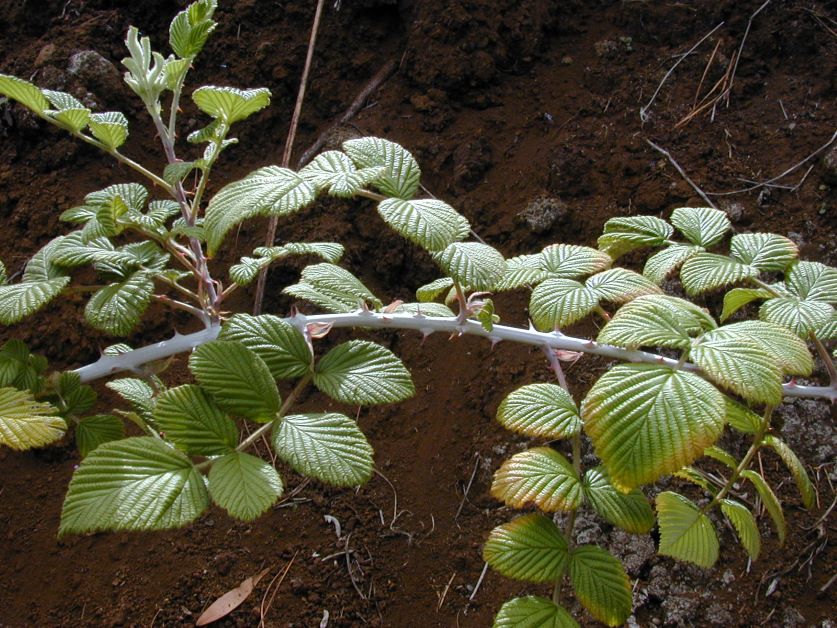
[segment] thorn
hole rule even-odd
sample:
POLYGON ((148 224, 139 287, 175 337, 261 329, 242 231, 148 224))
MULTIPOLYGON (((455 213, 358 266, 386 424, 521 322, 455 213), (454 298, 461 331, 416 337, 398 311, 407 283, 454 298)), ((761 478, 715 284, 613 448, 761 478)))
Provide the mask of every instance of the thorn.
POLYGON ((537 331, 533 324, 533 323, 530 318, 528 321, 528 327, 529 331, 537 331))
POLYGON ((431 335, 435 331, 431 328, 422 328, 418 330, 422 333, 423 337, 426 338, 431 335))
POLYGON ((588 340, 585 344, 585 347, 589 348, 593 348, 596 346, 596 342, 592 340, 588 340))
POLYGON ((498 343, 502 341, 502 339, 498 337, 493 337, 489 336, 489 338, 491 342, 491 350, 493 351, 495 347, 498 343))

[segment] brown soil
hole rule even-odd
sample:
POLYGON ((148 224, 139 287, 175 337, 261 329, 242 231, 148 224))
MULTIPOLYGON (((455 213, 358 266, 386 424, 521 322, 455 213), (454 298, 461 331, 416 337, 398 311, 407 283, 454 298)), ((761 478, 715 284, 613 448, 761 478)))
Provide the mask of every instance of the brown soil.
MULTIPOLYGON (((447 2, 348 0, 327 3, 297 144, 299 153, 340 115, 379 67, 393 59, 400 67, 345 131, 389 137, 410 149, 424 167, 423 185, 465 213, 478 234, 510 257, 558 241, 592 244, 608 216, 657 213, 704 202, 646 138, 666 148, 705 192, 734 190, 777 175, 825 143, 834 131, 837 66, 834 13, 825 3, 773 0, 753 22, 740 59, 729 100, 677 127, 696 99, 722 77, 760 0, 705 2, 451 0, 447 2), (642 123, 638 114, 678 56, 723 20, 723 26, 671 74, 642 123), (718 53, 700 85, 715 44, 718 53)), ((492 421, 499 401, 519 384, 549 379, 540 354, 509 345, 490 350, 479 340, 381 336, 411 367, 419 394, 407 404, 361 411, 358 421, 374 445, 380 476, 356 492, 309 485, 254 524, 235 523, 216 509, 186 530, 155 534, 104 534, 56 540, 61 501, 77 459, 72 443, 24 454, 0 450, 0 626, 188 626, 213 599, 267 566, 270 575, 222 625, 256 626, 267 581, 293 561, 265 620, 269 626, 318 626, 327 609, 331 626, 487 626, 504 599, 526 589, 489 571, 472 601, 468 601, 484 567, 479 550, 490 528, 512 517, 487 495, 492 473, 506 455, 525 445, 492 421), (338 539, 326 515, 339 519, 343 537, 338 539)), ((834 521, 816 524, 833 499, 833 440, 800 452, 817 471, 820 507, 805 513, 775 459, 762 461, 785 501, 792 534, 781 550, 767 521, 764 558, 750 567, 728 530, 721 530, 724 553, 711 571, 685 568, 635 547, 608 528, 590 527, 596 538, 623 551, 636 584, 639 625, 834 625, 834 587, 819 593, 834 571, 834 521)), ((117 63, 128 24, 137 24, 159 45, 165 40, 168 21, 184 2, 48 0, 39 3, 5 2, 0 9, 0 71, 86 95, 103 108, 121 108, 131 119, 130 155, 152 165, 161 163, 153 132, 115 72, 94 73, 86 83, 66 70, 71 54, 92 48, 117 63)), ((272 89, 273 106, 236 129, 242 144, 230 149, 214 188, 263 164, 279 162, 305 53, 314 2, 250 0, 221 4, 220 26, 198 63, 192 81, 272 89)), ((43 242, 68 228, 57 215, 92 191, 133 174, 11 106, 0 107, 0 199, 3 260, 13 274, 43 242)), ((345 264, 380 295, 403 299, 436 274, 428 257, 386 232, 369 203, 324 201, 281 224, 279 238, 335 239, 347 245, 345 264)), ((738 230, 772 230, 796 239, 806 257, 835 264, 835 177, 818 159, 797 191, 769 188, 714 199, 732 210, 738 230)), ((1 334, 21 338, 62 369, 90 362, 110 341, 81 324, 83 301, 70 299, 1 334)), ((155 309, 131 342, 138 346, 188 328, 189 320, 155 309)), ((279 290, 296 276, 298 265, 272 272, 265 310, 283 314, 291 305, 279 290)), ((264 237, 262 224, 245 227, 217 264, 221 269, 264 237)), ((499 311, 508 323, 525 324, 525 293, 500 298, 499 311)), ((573 388, 583 393, 603 364, 586 360, 570 371, 573 388)), ((824 411, 811 431, 821 434, 834 418, 824 411)), ((807 171, 807 164, 780 183, 794 186, 807 171)), ((201 122, 188 105, 183 120, 190 129, 201 122)), ((325 400, 312 394, 303 407, 322 408, 325 400)), ((246 310, 250 294, 235 304, 246 310)), ((300 481, 285 473, 292 490, 300 481)))

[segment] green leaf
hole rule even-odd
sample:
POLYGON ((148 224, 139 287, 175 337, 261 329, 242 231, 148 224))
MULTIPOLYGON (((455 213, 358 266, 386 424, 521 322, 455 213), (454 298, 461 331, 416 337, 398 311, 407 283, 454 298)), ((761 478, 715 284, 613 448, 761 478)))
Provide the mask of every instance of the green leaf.
POLYGON ((757 414, 748 409, 747 407, 728 397, 725 397, 725 405, 726 421, 735 429, 740 432, 748 434, 756 434, 761 428, 762 418, 757 414))
POLYGON ((123 251, 117 251, 111 242, 105 237, 87 238, 82 231, 76 231, 65 236, 55 250, 52 256, 52 262, 61 266, 72 267, 97 263, 108 263, 114 265, 130 264, 133 260, 133 256, 123 251))
POLYGON ((178 13, 170 24, 169 35, 169 40, 172 50, 180 57, 186 59, 194 58, 203 48, 210 34, 214 31, 216 24, 211 18, 217 6, 216 0, 200 0, 193 3, 186 9, 178 13))
POLYGON ((581 421, 578 409, 570 394, 558 385, 546 383, 537 383, 523 386, 509 394, 501 403, 497 412, 497 421, 507 429, 534 438, 555 439, 568 438, 578 434, 581 428, 581 421))
POLYGON ((474 290, 493 290, 504 277, 506 270, 506 263, 501 253, 490 246, 474 242, 453 242, 443 250, 433 254, 433 258, 443 271, 462 286, 466 286, 474 290))
POLYGON ((4 264, 0 260, 0 286, 8 284, 8 276, 6 268, 4 264))
POLYGON ((739 541, 745 549, 752 560, 757 560, 761 549, 761 543, 760 534, 755 519, 749 509, 742 504, 734 500, 724 498, 721 502, 721 509, 726 517, 735 528, 739 541))
POLYGON ((581 490, 580 481, 572 465, 563 455, 548 447, 539 447, 515 455, 505 461, 495 474, 491 489, 491 495, 511 507, 521 509, 532 503, 542 511, 549 512, 575 510, 581 504, 581 490))
POLYGON ((243 521, 252 521, 268 510, 277 500, 283 492, 282 480, 274 467, 260 458, 241 452, 232 452, 214 461, 208 475, 210 497, 215 503, 226 510, 232 516, 243 521))
POLYGON ((822 301, 802 300, 795 297, 781 297, 771 299, 762 304, 759 313, 761 320, 777 324, 786 327, 801 337, 806 339, 829 322, 834 311, 831 305, 822 301))
POLYGON ((121 146, 126 140, 128 136, 128 122, 125 116, 120 112, 106 112, 104 113, 95 113, 90 116, 89 122, 89 126, 93 136, 104 144, 109 149, 115 149, 121 146))
POLYGON ((115 236, 120 234, 124 230, 124 226, 122 219, 130 210, 129 206, 118 196, 116 196, 108 202, 100 206, 96 213, 96 217, 99 227, 99 234, 107 236, 115 236))
POLYGON ((770 299, 774 296, 768 291, 760 288, 755 289, 749 288, 734 288, 725 294, 722 313, 720 317, 721 322, 726 320, 743 307, 752 302, 758 300, 770 299))
POLYGON ((281 216, 291 214, 312 202, 316 194, 314 188, 294 171, 276 166, 267 166, 254 171, 242 179, 226 185, 212 198, 207 207, 205 215, 205 226, 209 255, 214 255, 228 231, 245 220, 261 215, 281 216))
POLYGON ((786 283, 791 292, 802 299, 814 301, 822 301, 833 305, 837 304, 837 269, 817 262, 810 262, 802 261, 794 264, 789 268, 786 277, 786 283))
POLYGON ((200 169, 199 162, 191 161, 186 161, 184 162, 176 162, 165 166, 163 174, 163 179, 171 185, 174 185, 178 182, 182 181, 193 170, 200 169))
POLYGON ((49 107, 49 103, 39 88, 32 84, 16 77, 4 74, 0 74, 0 95, 4 96, 18 102, 39 114, 43 114, 49 107))
POLYGON ((105 383, 106 387, 114 391, 123 399, 129 402, 134 410, 142 417, 147 420, 152 419, 156 402, 154 395, 154 389, 146 382, 142 380, 134 378, 122 378, 105 383))
POLYGON ((493 623, 493 628, 580 628, 578 624, 567 611, 550 600, 539 596, 527 596, 509 600, 501 607, 493 623))
POLYGON ((670 221, 691 243, 707 248, 711 247, 719 243, 725 236, 731 226, 728 216, 725 212, 713 208, 705 207, 696 208, 688 207, 674 208, 670 221))
POLYGON ((740 473, 741 477, 750 481, 756 489, 762 501, 776 528, 779 537, 780 545, 784 545, 787 531, 787 527, 781 505, 781 503, 773 491, 762 476, 754 471, 750 470, 745 470, 740 473))
POLYGON ((713 444, 723 430, 725 414, 724 396, 710 384, 695 374, 647 364, 622 364, 612 368, 595 383, 582 404, 582 418, 588 434, 614 485, 622 492, 655 481, 662 475, 676 471, 702 456, 705 448, 713 444))
POLYGON ((55 279, 63 279, 66 275, 66 271, 54 263, 53 258, 58 248, 63 240, 63 236, 59 236, 40 249, 29 261, 25 267, 22 279, 24 283, 49 282, 55 279))
POLYGON ((85 308, 85 318, 94 328, 104 331, 112 335, 121 336, 128 335, 138 323, 149 304, 154 288, 153 281, 149 272, 145 271, 137 271, 121 283, 111 284, 97 291, 90 300, 85 308))
POLYGON ((411 313, 417 316, 436 317, 452 317, 456 315, 446 306, 439 303, 427 302, 425 303, 403 303, 398 306, 395 311, 411 313))
POLYGON ((188 454, 208 456, 223 455, 235 448, 238 443, 238 430, 233 422, 202 389, 194 385, 182 385, 165 391, 158 397, 154 413, 157 425, 167 438, 188 454))
POLYGON ((386 348, 368 341, 353 340, 334 347, 317 363, 313 381, 318 388, 332 398, 343 403, 358 405, 372 405, 398 402, 413 396, 415 391, 410 375, 399 358, 386 348))
POLYGON ((0 389, 0 444, 21 451, 46 445, 61 439, 66 431, 66 424, 61 417, 55 416, 57 409, 48 403, 37 402, 30 392, 7 387, 0 389))
MULTIPOLYGON (((57 111, 49 111, 45 112, 61 124, 61 125, 72 133, 77 133, 86 127, 90 118, 91 113, 89 109, 78 103, 77 107, 62 108, 57 111)), ((42 90, 46 92, 49 90, 42 90)))
POLYGON ((495 291, 506 291, 537 284, 547 278, 547 271, 543 269, 541 262, 541 255, 521 255, 506 260, 506 271, 502 279, 497 285, 495 291))
POLYGON ((344 142, 342 146, 344 151, 359 168, 370 168, 383 167, 383 172, 374 182, 375 186, 385 195, 407 200, 414 196, 420 183, 421 171, 413 156, 405 149, 399 145, 388 140, 372 137, 365 137, 344 142))
POLYGON ((163 70, 166 88, 171 91, 175 91, 181 88, 188 72, 191 67, 191 59, 180 59, 176 58, 171 54, 165 61, 163 70))
POLYGON ((815 330, 815 336, 821 341, 825 342, 837 339, 837 310, 835 310, 828 321, 815 330))
POLYGON ((314 160, 299 171, 300 176, 310 183, 319 191, 327 190, 332 196, 343 198, 349 198, 382 175, 384 171, 384 167, 375 167, 356 169, 350 158, 340 151, 327 151, 317 156, 314 160))
POLYGON ((266 422, 273 420, 280 408, 281 400, 272 374, 262 359, 255 353, 239 342, 223 340, 217 340, 197 347, 189 358, 189 367, 201 386, 211 393, 220 407, 228 412, 257 421, 266 422))
POLYGON ((709 253, 699 253, 690 257, 684 262, 680 272, 681 283, 688 294, 693 296, 738 282, 748 278, 754 278, 758 276, 758 271, 755 267, 743 264, 726 256, 709 253))
POLYGON ((780 439, 768 434, 764 438, 764 443, 771 448, 777 453, 791 473, 797 486, 799 492, 804 506, 808 509, 812 509, 816 502, 816 493, 805 467, 795 453, 785 442, 780 439))
POLYGON ((383 303, 376 297, 353 275, 349 271, 329 263, 322 263, 305 267, 301 274, 300 283, 287 287, 282 291, 287 294, 310 301, 329 311, 345 313, 357 311, 364 304, 370 304, 375 308, 380 308, 383 303))
POLYGON ((683 327, 684 320, 688 320, 689 312, 677 311, 670 302, 647 296, 638 298, 621 307, 600 332, 597 339, 599 343, 625 347, 635 349, 642 346, 665 347, 686 350, 690 348, 692 341, 689 332, 695 330, 693 325, 691 329, 683 327))
POLYGON ((730 243, 730 255, 744 264, 761 271, 782 271, 797 258, 799 250, 795 243, 787 238, 775 234, 761 233, 734 234, 730 243))
POLYGON ((275 261, 293 255, 316 255, 331 263, 336 263, 343 256, 344 248, 339 244, 327 242, 306 242, 302 243, 288 243, 282 246, 266 247, 259 247, 254 250, 254 254, 260 256, 254 259, 250 257, 242 257, 240 263, 230 268, 230 278, 239 285, 247 285, 255 279, 261 269, 275 261))
POLYGON ((312 358, 311 351, 302 333, 293 326, 278 317, 270 315, 253 316, 245 314, 237 314, 225 323, 219 336, 220 340, 238 341, 262 359, 275 379, 287 379, 303 376, 311 370, 312 358))
POLYGON ((509 578, 537 583, 558 581, 562 576, 569 560, 568 546, 564 536, 550 518, 534 513, 520 517, 493 529, 483 549, 483 558, 496 571, 509 578))
POLYGON ((215 118, 219 119, 228 126, 242 120, 263 109, 270 104, 270 90, 262 88, 242 90, 230 87, 203 86, 193 92, 192 99, 201 111, 215 118))
POLYGON ((710 380, 737 393, 749 401, 771 405, 780 405, 782 400, 782 370, 772 357, 747 335, 726 331, 723 328, 706 333, 696 344, 689 355, 710 380))
POLYGON ((209 501, 203 477, 186 457, 160 440, 152 437, 133 437, 100 445, 81 462, 70 483, 61 516, 59 536, 108 530, 157 530, 180 527, 192 522, 207 508, 209 501))
POLYGON ((687 260, 691 257, 704 251, 703 247, 678 244, 674 244, 656 253, 648 258, 643 271, 643 275, 655 284, 660 285, 670 274, 676 270, 687 260))
POLYGON ((82 419, 76 424, 75 431, 76 444, 82 458, 86 457, 89 453, 104 443, 124 438, 124 426, 121 419, 112 415, 94 415, 82 419))
POLYGON ((570 554, 569 569, 570 578, 577 597, 586 610, 595 618, 609 626, 618 626, 623 624, 632 613, 632 592, 630 582, 621 562, 604 549, 594 545, 583 545, 573 549, 570 554))
POLYGON ((594 292, 600 300, 621 304, 632 300, 640 296, 652 294, 661 294, 662 290, 655 284, 638 273, 622 268, 614 268, 592 276, 586 280, 585 286, 594 292))
POLYGON ((547 277, 573 279, 598 273, 609 268, 613 261, 610 256, 605 253, 589 247, 564 244, 555 244, 545 247, 540 255, 540 266, 545 272, 547 277))
POLYGON ((595 309, 599 302, 599 296, 594 290, 574 280, 568 279, 547 279, 534 289, 530 298, 529 313, 536 327, 544 331, 551 331, 563 328, 586 317, 595 309))
POLYGON ((635 249, 651 246, 661 246, 673 235, 673 228, 665 221, 653 216, 637 216, 633 217, 618 217, 609 219, 605 224, 603 234, 598 240, 599 248, 615 259, 624 254, 635 249))
POLYGON ((644 494, 638 489, 633 489, 627 493, 620 492, 611 483, 603 467, 597 467, 587 471, 583 477, 582 488, 585 497, 590 503, 597 514, 613 525, 634 534, 645 534, 651 531, 655 523, 655 517, 650 505, 644 494))
POLYGON ((726 451, 720 447, 714 445, 707 448, 704 452, 705 456, 722 463, 732 470, 736 470, 738 463, 734 457, 726 451))
POLYGON ((370 479, 373 469, 373 450, 355 422, 344 415, 336 413, 288 415, 280 420, 273 433, 273 443, 276 453, 297 471, 306 476, 315 478, 333 486, 360 486, 370 479))
POLYGON ((58 399, 56 403, 62 414, 67 415, 68 414, 79 415, 88 411, 94 406, 97 399, 96 393, 92 387, 81 383, 80 375, 72 371, 67 371, 60 374, 56 388, 58 399))
POLYGON ((378 212, 388 225, 404 237, 429 251, 441 251, 451 244, 462 240, 469 234, 470 226, 467 220, 453 208, 442 201, 434 199, 425 199, 405 200, 391 197, 378 203, 378 212))
POLYGON ((714 565, 718 558, 719 544, 715 530, 710 519, 697 508, 690 500, 674 492, 663 492, 657 496, 656 501, 660 530, 660 542, 658 550, 660 554, 696 564, 701 567, 708 568, 714 565))
POLYGON ((0 286, 0 324, 11 325, 36 312, 56 297, 70 281, 70 277, 61 277, 55 279, 33 282, 25 281, 21 283, 4 285, 0 286))
POLYGON ((445 277, 436 280, 417 289, 416 295, 419 302, 424 303, 433 301, 441 294, 453 286, 453 278, 445 277))
POLYGON ((724 338, 732 340, 744 338, 755 343, 771 357, 784 374, 809 376, 813 368, 813 360, 806 343, 787 329, 779 325, 762 321, 748 320, 724 326, 711 333, 717 338, 724 338))

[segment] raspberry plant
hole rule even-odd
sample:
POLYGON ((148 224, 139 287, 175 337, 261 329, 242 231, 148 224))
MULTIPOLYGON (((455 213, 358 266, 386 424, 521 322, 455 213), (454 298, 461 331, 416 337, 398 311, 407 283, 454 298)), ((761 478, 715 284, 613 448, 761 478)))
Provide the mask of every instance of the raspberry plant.
POLYGON ((269 434, 275 454, 298 473, 335 486, 361 486, 373 473, 373 450, 353 419, 339 412, 294 413, 295 400, 309 385, 345 405, 389 404, 415 394, 409 372, 391 350, 372 342, 351 339, 320 355, 315 342, 339 326, 475 335, 541 347, 557 383, 531 383, 509 393, 496 412, 502 426, 542 443, 505 461, 495 474, 490 493, 508 506, 529 512, 491 531, 483 550, 486 561, 505 577, 554 585, 552 598, 530 596, 509 600, 498 612, 494 626, 578 625, 561 603, 564 580, 589 614, 612 627, 624 623, 632 612, 631 586, 622 564, 602 547, 574 543, 575 514, 583 507, 632 534, 646 534, 659 526, 659 553, 706 567, 716 562, 720 546, 710 512, 728 519, 751 560, 759 557, 761 538, 754 514, 739 497, 742 482, 756 492, 782 542, 788 533, 780 502, 770 485, 750 464, 761 449, 771 450, 788 466, 806 508, 814 506, 814 490, 801 460, 771 430, 771 413, 786 397, 837 398, 837 373, 827 347, 837 338, 837 269, 800 259, 794 242, 773 233, 734 233, 724 212, 709 208, 677 207, 667 221, 653 215, 609 219, 596 248, 562 243, 509 259, 488 245, 468 240, 469 221, 442 200, 416 198, 421 172, 411 153, 395 143, 374 137, 346 141, 341 150, 324 152, 299 171, 269 165, 223 187, 206 203, 209 176, 223 152, 235 144, 233 125, 270 104, 269 90, 203 86, 190 93, 208 123, 186 141, 205 146, 201 158, 185 162, 176 155, 178 109, 191 65, 214 29, 215 0, 199 0, 174 17, 168 38, 173 54, 164 59, 133 26, 128 33, 125 81, 146 106, 168 162, 161 173, 137 163, 118 151, 128 137, 128 121, 121 112, 92 112, 73 96, 0 74, 0 93, 136 171, 154 186, 120 182, 90 194, 60 217, 76 227, 36 252, 15 284, 0 275, 0 322, 11 326, 69 292, 92 292, 83 314, 90 326, 118 338, 130 335, 153 300, 193 314, 205 329, 135 350, 122 343, 111 345, 97 362, 69 372, 48 374, 46 361, 13 339, 0 350, 0 443, 20 451, 57 442, 72 428, 81 457, 63 506, 59 535, 106 530, 153 530, 183 526, 197 519, 213 501, 239 520, 261 516, 284 492, 276 467, 248 451, 261 436, 269 434), (381 220, 434 258, 443 276, 417 290, 417 303, 384 302, 338 264, 344 247, 333 242, 286 242, 258 248, 230 268, 228 281, 211 276, 208 260, 223 246, 230 231, 255 216, 289 216, 324 195, 374 200, 381 220), (296 255, 321 258, 283 292, 324 312, 283 317, 224 312, 226 298, 274 262, 296 255), (607 368, 580 402, 572 397, 560 363, 588 353, 620 361, 607 368), (501 326, 490 293, 530 288, 529 329, 501 326), (111 414, 92 414, 97 395, 86 382, 129 372, 106 383, 127 405, 111 414), (695 486, 702 502, 668 489, 650 503, 641 489, 672 474, 695 486), (168 386, 164 359, 187 351, 194 383, 168 386), (752 443, 740 460, 716 444, 727 425, 752 443), (569 337, 561 331, 592 315, 604 323, 595 339, 569 337), (795 378, 812 376, 812 347, 830 379, 828 385, 800 385, 795 378), (616 264, 624 254, 654 248, 641 273, 616 264), (102 283, 87 286, 73 281, 76 269, 91 265, 102 283), (703 296, 726 289, 718 319, 703 296), (585 468, 581 450, 589 442, 600 464, 585 468), (293 391, 282 400, 276 380, 293 380, 293 391), (241 421, 255 424, 248 438, 238 436, 241 421), (666 294, 660 285, 682 288, 681 296, 666 294), (758 319, 747 318, 759 301, 758 319), (709 458, 713 474, 701 469, 709 458))

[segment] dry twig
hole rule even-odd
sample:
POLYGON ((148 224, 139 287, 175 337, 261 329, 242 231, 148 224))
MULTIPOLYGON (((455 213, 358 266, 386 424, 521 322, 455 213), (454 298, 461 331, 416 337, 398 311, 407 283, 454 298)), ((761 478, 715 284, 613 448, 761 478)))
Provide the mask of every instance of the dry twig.
POLYGON ((695 190, 708 205, 716 209, 718 209, 716 205, 709 198, 685 172, 669 152, 647 138, 646 142, 653 148, 665 156, 668 160, 677 170, 688 184, 695 190))

